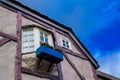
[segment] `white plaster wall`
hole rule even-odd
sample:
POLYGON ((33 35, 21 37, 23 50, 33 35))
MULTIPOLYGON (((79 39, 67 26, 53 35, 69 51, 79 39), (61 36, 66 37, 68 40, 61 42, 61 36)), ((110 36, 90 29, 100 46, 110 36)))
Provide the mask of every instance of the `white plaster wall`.
POLYGON ((35 76, 31 75, 22 73, 22 80, 51 80, 49 79, 42 78, 35 76))
POLYGON ((68 62, 65 58, 64 59, 61 63, 62 70, 63 76, 63 80, 80 80, 79 76, 77 74, 68 62))
POLYGON ((29 25, 33 25, 31 24, 37 25, 41 27, 46 29, 47 30, 51 30, 35 22, 28 19, 24 17, 22 17, 22 26, 29 25))
POLYGON ((16 43, 12 41, 11 41, 9 42, 8 42, 5 44, 1 46, 0 47, 0 80, 15 80, 15 62, 16 48, 16 43))
POLYGON ((11 35, 14 36, 16 36, 16 27, 17 19, 16 18, 17 14, 11 11, 0 6, 0 31, 11 35))
POLYGON ((90 62, 79 58, 73 56, 69 54, 67 54, 71 61, 72 61, 79 71, 85 78, 85 80, 94 80, 92 68, 90 62))
POLYGON ((34 61, 31 64, 31 60, 34 60, 34 59, 32 59, 32 58, 35 58, 36 59, 36 54, 35 53, 29 53, 29 54, 25 53, 22 54, 22 67, 30 69, 30 65, 32 65, 34 61), (27 60, 27 62, 25 61, 26 59, 30 59, 30 61, 27 60), (31 58, 31 59, 30 58, 31 58), (27 64, 28 63, 28 64, 27 64))
POLYGON ((40 46, 40 34, 38 33, 40 33, 38 28, 34 28, 34 43, 35 45, 34 50, 36 51, 40 46))
POLYGON ((22 26, 29 25, 35 24, 33 25, 40 25, 24 17, 22 17, 22 26))

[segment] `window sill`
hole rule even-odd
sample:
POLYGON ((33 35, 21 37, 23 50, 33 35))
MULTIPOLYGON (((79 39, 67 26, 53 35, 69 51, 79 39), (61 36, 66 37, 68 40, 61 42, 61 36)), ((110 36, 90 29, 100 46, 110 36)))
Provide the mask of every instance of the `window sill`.
POLYGON ((67 48, 63 46, 60 46, 63 48, 69 50, 73 50, 71 48, 67 48))
POLYGON ((36 53, 36 51, 30 51, 32 52, 27 52, 21 53, 22 55, 29 54, 36 53))

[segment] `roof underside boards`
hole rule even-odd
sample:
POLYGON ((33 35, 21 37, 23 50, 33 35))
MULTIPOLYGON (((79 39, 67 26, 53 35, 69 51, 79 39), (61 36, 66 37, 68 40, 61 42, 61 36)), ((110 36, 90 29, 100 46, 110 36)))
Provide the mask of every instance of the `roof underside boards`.
POLYGON ((96 69, 100 67, 99 66, 97 62, 92 56, 90 53, 81 42, 76 36, 72 30, 71 28, 67 27, 64 25, 55 21, 56 20, 53 20, 44 15, 43 15, 38 12, 34 10, 29 8, 30 7, 25 6, 19 2, 12 0, 1 0, 2 3, 6 4, 15 8, 22 11, 23 12, 35 17, 36 18, 43 21, 48 24, 54 26, 54 27, 59 29, 63 31, 68 33, 79 46, 88 58, 92 64, 93 64, 96 69))

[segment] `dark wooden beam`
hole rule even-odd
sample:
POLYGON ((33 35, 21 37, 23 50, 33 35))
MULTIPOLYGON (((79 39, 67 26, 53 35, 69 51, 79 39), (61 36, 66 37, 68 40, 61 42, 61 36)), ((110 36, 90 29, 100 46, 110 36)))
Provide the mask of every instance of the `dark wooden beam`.
POLYGON ((89 61, 88 60, 86 57, 79 53, 76 53, 69 49, 62 47, 58 46, 58 48, 62 50, 62 51, 67 53, 73 56, 80 58, 84 60, 85 60, 89 61))
POLYGON ((61 63, 60 63, 56 65, 58 66, 57 67, 59 76, 59 80, 63 80, 63 74, 61 68, 61 63))
POLYGON ((49 79, 49 75, 46 75, 38 72, 34 72, 29 69, 25 68, 22 67, 22 73, 24 73, 36 76, 43 78, 45 78, 49 79))
POLYGON ((0 36, 5 37, 14 41, 17 42, 17 37, 15 37, 11 35, 1 32, 0 31, 0 36))
POLYGON ((17 39, 17 47, 16 51, 17 49, 16 56, 16 60, 15 63, 16 61, 16 66, 14 67, 16 67, 15 80, 22 80, 21 71, 22 62, 21 49, 21 45, 22 37, 21 39, 22 31, 22 12, 18 11, 17 14, 17 26, 16 24, 17 30, 16 29, 17 39))
POLYGON ((57 48, 58 48, 58 42, 56 30, 55 28, 52 29, 53 37, 55 39, 54 42, 54 47, 57 48))
POLYGON ((36 76, 41 78, 45 78, 53 80, 57 80, 58 78, 59 77, 54 75, 44 74, 39 72, 35 72, 29 69, 25 68, 22 67, 22 73, 26 73, 27 74, 36 76))
POLYGON ((11 40, 7 38, 4 38, 0 40, 0 46, 1 46, 11 40))
MULTIPOLYGON (((55 39, 54 44, 55 48, 58 48, 58 42, 56 30, 55 28, 52 28, 52 31, 54 39, 55 39)), ((63 80, 63 75, 61 67, 61 63, 59 63, 58 65, 57 63, 58 74, 59 80, 63 80)))

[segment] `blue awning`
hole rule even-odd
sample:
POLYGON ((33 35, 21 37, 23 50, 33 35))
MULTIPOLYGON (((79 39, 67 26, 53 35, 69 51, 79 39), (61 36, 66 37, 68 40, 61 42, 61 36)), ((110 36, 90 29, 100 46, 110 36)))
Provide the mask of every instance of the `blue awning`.
POLYGON ((56 64, 62 61, 63 59, 63 54, 60 52, 46 46, 41 45, 36 51, 36 56, 39 58, 44 59, 52 63, 56 63, 56 64))

